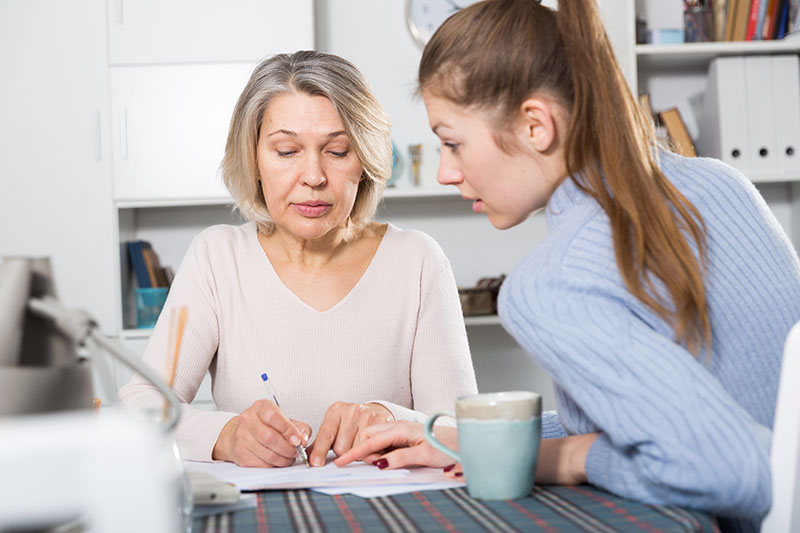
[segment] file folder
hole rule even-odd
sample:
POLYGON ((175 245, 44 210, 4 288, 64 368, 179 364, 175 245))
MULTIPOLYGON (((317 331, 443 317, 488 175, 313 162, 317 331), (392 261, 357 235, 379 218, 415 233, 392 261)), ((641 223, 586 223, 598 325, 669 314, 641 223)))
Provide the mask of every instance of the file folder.
POLYGON ((775 112, 773 123, 775 131, 777 147, 776 156, 779 173, 782 177, 800 178, 800 58, 796 55, 770 56, 772 65, 771 82, 772 93, 771 98, 774 102, 775 112))
POLYGON ((744 60, 746 99, 746 109, 748 140, 747 151, 748 170, 747 175, 754 182, 774 179, 780 172, 777 155, 778 150, 775 125, 778 115, 776 111, 776 103, 772 94, 773 80, 773 56, 746 56, 744 60))
POLYGON ((709 71, 707 89, 704 102, 704 108, 700 121, 700 134, 697 145, 698 150, 702 155, 719 159, 745 173, 750 172, 750 162, 748 158, 747 103, 744 57, 721 57, 712 60, 709 71))

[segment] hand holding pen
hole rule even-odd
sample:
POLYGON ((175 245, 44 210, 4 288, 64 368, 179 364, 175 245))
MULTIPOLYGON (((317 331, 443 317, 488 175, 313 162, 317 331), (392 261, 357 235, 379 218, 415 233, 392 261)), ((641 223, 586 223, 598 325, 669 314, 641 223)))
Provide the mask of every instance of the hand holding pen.
POLYGON ((255 467, 278 467, 289 466, 295 463, 298 453, 298 448, 307 445, 311 434, 310 426, 303 422, 290 419, 283 413, 271 395, 267 395, 269 399, 262 399, 255 402, 247 409, 227 422, 219 434, 212 453, 212 459, 233 462, 240 466, 255 467))
MULTIPOLYGON (((280 407, 280 405, 271 383, 266 373, 262 373, 261 378, 267 392, 268 397, 273 400, 276 406, 280 407)), ((302 445, 298 442, 296 444, 293 440, 292 443, 296 445, 296 449, 299 456, 306 467, 309 467, 309 461, 305 450, 302 445)))

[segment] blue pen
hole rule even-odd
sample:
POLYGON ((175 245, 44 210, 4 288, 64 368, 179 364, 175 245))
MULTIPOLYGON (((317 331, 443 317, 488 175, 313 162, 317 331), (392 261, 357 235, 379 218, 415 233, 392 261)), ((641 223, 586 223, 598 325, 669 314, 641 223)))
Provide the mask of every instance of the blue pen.
MULTIPOLYGON (((276 406, 280 407, 277 397, 266 373, 261 373, 261 379, 264 385, 268 395, 276 405, 276 406)), ((307 455, 302 445, 298 444, 296 447, 298 453, 305 466, 310 467, 307 455)))

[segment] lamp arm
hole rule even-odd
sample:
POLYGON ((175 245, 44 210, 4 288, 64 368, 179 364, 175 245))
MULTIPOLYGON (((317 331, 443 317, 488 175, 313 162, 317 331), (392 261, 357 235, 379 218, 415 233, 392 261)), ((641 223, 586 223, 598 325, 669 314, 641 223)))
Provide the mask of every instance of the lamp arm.
POLYGON ((181 414, 180 401, 177 396, 160 376, 146 365, 134 354, 130 350, 106 337, 100 333, 96 322, 82 309, 67 309, 52 297, 31 298, 28 303, 28 308, 37 315, 43 318, 52 320, 59 330, 73 340, 77 345, 83 346, 89 338, 130 369, 140 374, 164 395, 169 407, 165 420, 161 423, 162 429, 166 434, 176 427, 181 414))

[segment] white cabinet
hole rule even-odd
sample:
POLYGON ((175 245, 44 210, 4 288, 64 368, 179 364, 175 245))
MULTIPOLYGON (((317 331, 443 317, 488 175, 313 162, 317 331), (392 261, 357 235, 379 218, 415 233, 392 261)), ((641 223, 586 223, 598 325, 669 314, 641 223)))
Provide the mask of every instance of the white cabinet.
MULTIPOLYGON (((632 38, 625 54, 636 61, 638 82, 634 90, 639 94, 649 92, 653 109, 659 111, 674 107, 678 108, 693 140, 699 137, 699 119, 703 109, 708 77, 708 71, 711 60, 717 57, 734 56, 789 54, 800 54, 800 39, 795 36, 783 40, 771 41, 689 43, 670 45, 636 45, 632 38)), ((800 176, 780 171, 773 173, 759 174, 748 171, 747 176, 755 183, 783 228, 797 246, 800 241, 800 176)), ((617 5, 620 14, 628 12, 635 0, 628 0, 617 5)))
POLYGON ((117 65, 169 63, 237 61, 255 62, 267 55, 313 48, 313 0, 108 0, 108 29, 110 64, 117 65))
POLYGON ((108 93, 103 0, 3 0, 0 4, 0 149, 0 255, 51 256, 58 295, 66 305, 85 308, 107 332, 113 328, 115 272, 112 249, 114 240, 108 131, 108 93))
POLYGON ((227 197, 227 193, 218 176, 218 169, 223 157, 228 127, 233 108, 255 64, 248 63, 121 67, 111 69, 114 195, 118 201, 176 199, 184 200, 227 197))
MULTIPOLYGON (((699 123, 703 110, 710 63, 715 57, 791 54, 800 54, 800 39, 794 38, 772 41, 687 43, 672 45, 634 45, 631 53, 637 62, 638 94, 648 93, 654 110, 662 111, 671 107, 678 108, 692 138, 696 141, 700 136, 699 123)), ((754 182, 784 182, 800 180, 800 175, 777 168, 766 172, 755 169, 745 170, 746 175, 754 182)), ((762 77, 758 79, 750 79, 749 83, 770 83, 762 77)), ((741 113, 748 112, 742 108, 741 113)))

